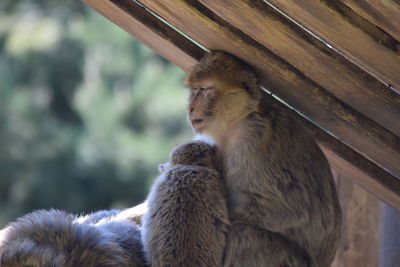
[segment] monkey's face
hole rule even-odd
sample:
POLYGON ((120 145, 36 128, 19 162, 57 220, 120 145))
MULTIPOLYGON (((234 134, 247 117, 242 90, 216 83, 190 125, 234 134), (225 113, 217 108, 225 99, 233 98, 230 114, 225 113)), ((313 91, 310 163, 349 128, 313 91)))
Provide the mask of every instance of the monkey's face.
POLYGON ((224 52, 216 51, 208 54, 187 74, 185 84, 191 89, 187 111, 189 119, 195 131, 209 135, 218 141, 229 133, 231 128, 233 127, 250 113, 258 109, 258 105, 261 93, 257 85, 257 80, 255 75, 247 64, 235 57, 224 52))
POLYGON ((189 101, 187 110, 187 114, 192 126, 196 132, 202 132, 207 125, 210 124, 213 119, 215 112, 215 103, 218 99, 219 95, 216 89, 216 84, 211 80, 207 80, 195 84, 194 83, 190 89, 189 101))
POLYGON ((207 134, 212 136, 217 140, 226 135, 230 128, 235 126, 233 125, 242 120, 250 113, 257 109, 258 101, 252 97, 250 93, 244 88, 237 84, 222 80, 217 77, 212 79, 201 80, 193 84, 190 94, 188 107, 187 111, 188 117, 195 132, 207 134))

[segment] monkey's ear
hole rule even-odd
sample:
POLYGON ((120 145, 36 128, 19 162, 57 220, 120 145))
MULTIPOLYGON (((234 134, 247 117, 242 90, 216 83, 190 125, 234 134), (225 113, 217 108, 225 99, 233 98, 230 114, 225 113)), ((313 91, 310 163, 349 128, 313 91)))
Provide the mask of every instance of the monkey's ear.
POLYGON ((159 164, 158 168, 160 173, 163 173, 167 171, 171 164, 168 162, 164 163, 159 164))
POLYGON ((241 87, 245 90, 253 97, 258 100, 262 98, 261 97, 262 92, 260 88, 259 87, 257 82, 249 81, 251 82, 242 82, 241 87))

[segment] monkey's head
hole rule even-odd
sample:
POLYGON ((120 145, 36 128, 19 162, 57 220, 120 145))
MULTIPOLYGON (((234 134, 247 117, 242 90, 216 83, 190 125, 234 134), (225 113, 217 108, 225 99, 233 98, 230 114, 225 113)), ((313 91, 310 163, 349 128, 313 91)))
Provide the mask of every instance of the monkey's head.
POLYGON ((201 61, 195 65, 185 78, 185 85, 191 88, 187 113, 193 127, 196 132, 208 134, 218 140, 232 127, 238 122, 242 120, 252 112, 258 110, 258 106, 261 96, 261 91, 258 87, 258 82, 256 76, 249 66, 241 60, 229 54, 219 51, 215 51, 205 55, 201 61))
POLYGON ((212 168, 217 169, 217 153, 215 147, 206 143, 202 141, 189 141, 191 142, 184 143, 177 146, 170 154, 168 163, 162 164, 159 167, 161 172, 168 170, 168 168, 178 164, 184 165, 203 166, 212 168))

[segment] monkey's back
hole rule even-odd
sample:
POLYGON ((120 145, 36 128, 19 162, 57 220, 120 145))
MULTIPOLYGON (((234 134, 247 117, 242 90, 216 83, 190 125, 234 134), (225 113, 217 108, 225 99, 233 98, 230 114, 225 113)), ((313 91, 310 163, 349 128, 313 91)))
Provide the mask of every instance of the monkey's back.
POLYGON ((210 168, 199 166, 176 165, 158 178, 149 196, 149 209, 142 220, 142 237, 148 260, 152 266, 221 266, 225 241, 226 225, 228 221, 225 187, 218 172, 210 168))
POLYGON ((65 212, 56 210, 39 210, 26 215, 11 223, 0 234, 3 238, 0 242, 0 265, 5 267, 20 266, 60 266, 64 267, 83 266, 91 267, 108 266, 124 266, 141 267, 145 266, 142 251, 139 228, 132 222, 126 220, 112 221, 113 217, 118 211, 107 211, 95 213, 81 218, 65 212), (95 223, 103 218, 107 220, 100 224, 95 223))

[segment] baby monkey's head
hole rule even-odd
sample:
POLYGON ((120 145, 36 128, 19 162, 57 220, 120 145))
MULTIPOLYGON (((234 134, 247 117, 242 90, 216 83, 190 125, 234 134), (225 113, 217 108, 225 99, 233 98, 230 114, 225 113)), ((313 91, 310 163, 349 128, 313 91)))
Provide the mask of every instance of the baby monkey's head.
POLYGON ((162 164, 160 164, 159 168, 161 172, 167 171, 169 167, 179 164, 184 165, 203 166, 212 168, 217 169, 218 166, 217 161, 217 153, 215 147, 210 145, 205 142, 201 141, 192 141, 178 145, 171 153, 169 157, 169 162, 162 164))

